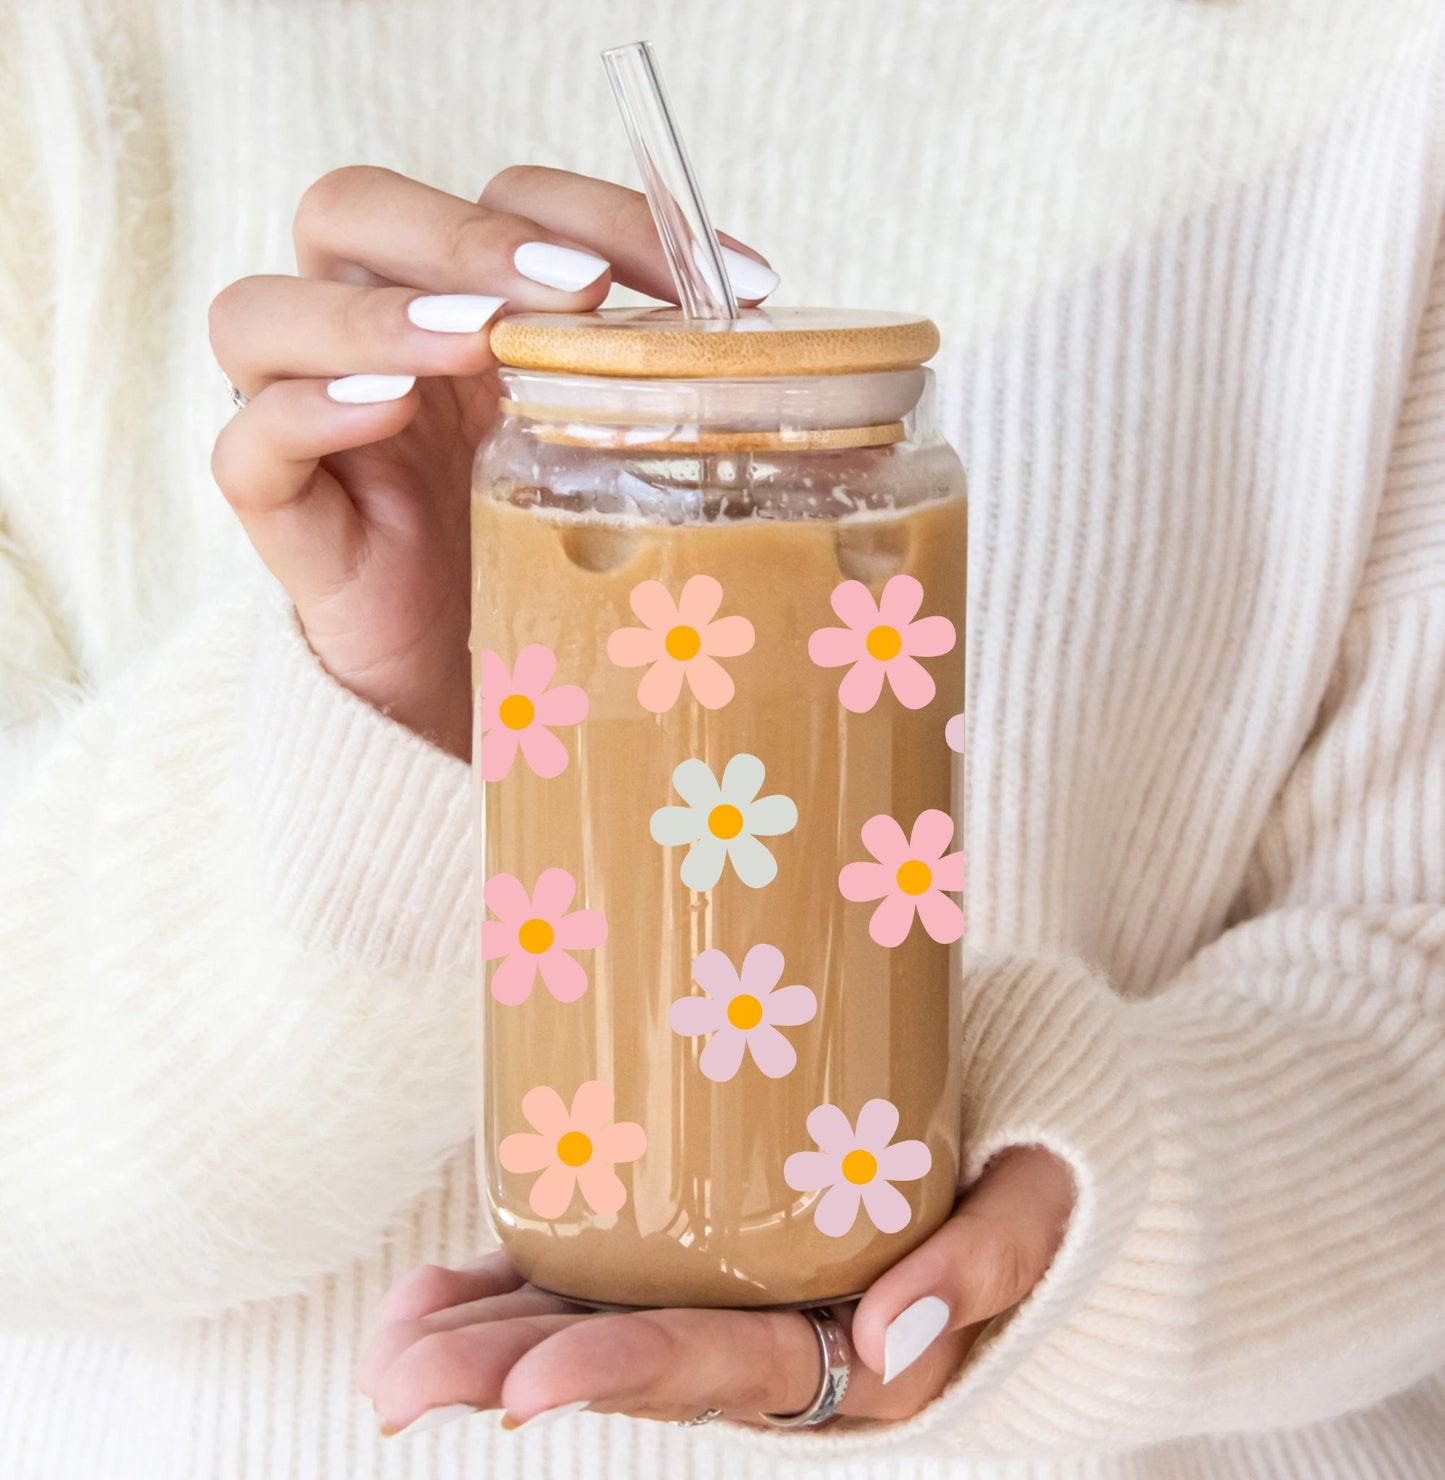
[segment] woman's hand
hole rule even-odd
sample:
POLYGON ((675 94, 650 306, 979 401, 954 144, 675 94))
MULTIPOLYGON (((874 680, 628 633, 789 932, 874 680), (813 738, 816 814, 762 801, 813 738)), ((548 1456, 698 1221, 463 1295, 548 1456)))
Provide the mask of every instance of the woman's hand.
MULTIPOLYGON (((820 1358, 811 1326, 797 1314, 690 1309, 614 1314, 590 1313, 526 1284, 500 1254, 461 1270, 425 1267, 399 1282, 384 1299, 382 1323, 358 1367, 358 1386, 374 1403, 384 1433, 398 1433, 426 1415, 425 1428, 472 1410, 504 1409, 508 1427, 580 1408, 664 1420, 688 1419, 715 1407, 730 1419, 758 1423, 760 1412, 796 1413, 812 1402, 820 1380, 820 1358)), ((879 1279, 855 1307, 838 1311, 857 1353, 841 1414, 895 1420, 911 1416, 940 1395, 989 1320, 1016 1305, 1044 1275, 1063 1237, 1073 1204, 1073 1179, 1064 1163, 1040 1147, 1015 1147, 996 1157, 944 1226, 879 1279)))
MULTIPOLYGON (((518 167, 500 173, 475 204, 382 169, 352 166, 324 176, 304 194, 293 225, 299 276, 248 277, 223 290, 211 307, 212 348, 231 382, 251 400, 220 434, 213 454, 213 474, 261 557, 290 594, 310 644, 330 673, 357 694, 460 757, 470 750, 468 653, 469 477, 472 453, 495 412, 497 392, 487 326, 501 309, 573 311, 597 308, 614 280, 664 299, 673 291, 643 196, 605 182, 550 169, 518 167)), ((752 304, 776 286, 776 276, 733 242, 727 258, 739 295, 752 304)))

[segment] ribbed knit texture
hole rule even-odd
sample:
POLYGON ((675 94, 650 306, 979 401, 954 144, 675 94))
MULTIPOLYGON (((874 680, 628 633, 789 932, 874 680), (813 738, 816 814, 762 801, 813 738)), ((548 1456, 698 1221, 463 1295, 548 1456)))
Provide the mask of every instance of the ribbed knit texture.
POLYGON ((210 0, 175 7, 36 0, 0 16, 0 1177, 0 1469, 6 1480, 317 1480, 683 1476, 704 1480, 1430 1480, 1445 1454, 1445 452, 1445 32, 1432 4, 1106 0, 777 5, 210 0), (382 1290, 411 1264, 467 1260, 486 1245, 472 1172, 467 773, 337 687, 319 667, 204 475, 224 399, 205 347, 206 301, 242 272, 286 270, 288 218, 303 185, 331 165, 370 159, 470 194, 514 157, 631 177, 594 52, 640 33, 657 41, 718 221, 767 252, 785 275, 780 300, 924 307, 944 325, 940 413, 971 474, 966 818, 971 945, 963 1036, 971 1176, 999 1145, 1041 1140, 1071 1161, 1081 1195, 1064 1247, 1036 1295, 995 1327, 945 1397, 909 1424, 790 1435, 685 1430, 582 1415, 532 1437, 481 1418, 422 1439, 382 1443, 349 1374, 382 1290))

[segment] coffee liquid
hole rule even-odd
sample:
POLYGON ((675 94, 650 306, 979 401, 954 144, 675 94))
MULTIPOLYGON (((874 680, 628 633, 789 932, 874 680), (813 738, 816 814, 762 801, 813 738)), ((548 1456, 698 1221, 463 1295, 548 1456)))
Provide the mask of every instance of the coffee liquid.
MULTIPOLYGON (((928 808, 958 817, 959 762, 944 742, 945 723, 964 708, 965 502, 960 496, 895 515, 677 526, 589 521, 480 489, 474 504, 474 676, 494 775, 510 745, 517 750, 502 779, 481 780, 482 853, 485 877, 512 876, 517 887, 492 886, 485 909, 479 1170, 491 1216, 510 1258, 531 1283, 588 1304, 624 1306, 824 1304, 860 1292, 947 1217, 955 1198, 959 1157, 956 1019, 949 972, 957 972, 959 944, 934 940, 918 918, 899 945, 881 946, 869 932, 877 905, 843 898, 840 869, 870 857, 863 825, 882 813, 907 832, 928 808), (846 667, 822 667, 809 654, 810 634, 840 626, 829 599, 844 580, 861 580, 875 599, 892 576, 914 576, 924 591, 920 611, 954 623, 958 642, 946 654, 922 658, 937 695, 918 709, 905 708, 888 684, 867 712, 851 712, 839 702, 846 667), (729 861, 711 888, 689 888, 680 876, 689 849, 653 838, 654 813, 687 806, 673 774, 683 762, 699 760, 721 778, 731 757, 755 756, 766 773, 759 792, 794 804, 796 824, 760 838, 777 876, 752 888, 729 861), (645 581, 677 598, 692 576, 711 576, 722 587, 715 618, 746 617, 754 637, 737 655, 718 657, 735 691, 714 708, 684 683, 671 705, 655 713, 638 699, 647 666, 623 666, 608 655, 617 630, 641 626, 631 595, 645 581), (795 1153, 818 1153, 808 1118, 821 1105, 854 1123, 870 1101, 896 1108, 897 1127, 882 1139, 925 1144, 893 1185, 906 1202, 906 1224, 881 1232, 865 1201, 845 1232, 821 1232, 821 1189, 799 1190, 784 1177, 795 1153), (768 1073, 748 1048, 728 1078, 709 1077, 701 1063, 714 1034, 681 1032, 706 1010, 673 1005, 706 995, 694 979, 694 960, 715 951, 736 968, 760 944, 783 959, 778 987, 806 986, 816 1000, 807 1021, 781 1024, 796 1063, 768 1073), (561 717, 550 733, 564 747, 527 749, 527 721, 561 717), (500 696, 497 683, 526 667, 531 697, 500 696), (556 656, 541 692, 530 645, 556 656)), ((828 1221, 846 1221, 848 1198, 892 1164, 865 1151, 843 1158, 844 1186, 828 1221)), ((761 1011, 759 990, 728 1003, 724 1026, 752 1027, 761 1011)), ((704 810, 725 833, 740 820, 705 796, 704 810)), ((713 1075, 730 1069, 736 1044, 711 1056, 713 1075)), ((807 1010, 805 994, 792 992, 783 1019, 807 1010)), ((667 636, 679 656, 690 650, 687 636, 667 636)), ((666 698, 666 682, 647 691, 654 706, 666 698)))

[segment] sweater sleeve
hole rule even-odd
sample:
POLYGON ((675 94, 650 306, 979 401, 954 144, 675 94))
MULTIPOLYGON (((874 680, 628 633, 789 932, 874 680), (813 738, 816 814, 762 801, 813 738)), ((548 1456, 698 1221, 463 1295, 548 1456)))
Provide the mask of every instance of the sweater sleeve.
POLYGON ((1191 1434, 1303 1425, 1372 1404, 1445 1363, 1445 1140, 1445 883, 1439 829, 1445 786, 1445 583, 1440 588, 1358 609, 1349 626, 1320 727, 1274 807, 1249 889, 1266 906, 1225 933, 1155 998, 1124 1006, 1097 975, 1073 961, 1007 960, 981 963, 972 980, 973 1174, 998 1147, 1027 1140, 1052 1145, 1072 1164, 1080 1187, 1079 1210, 1055 1270, 922 1423, 940 1443, 1019 1453, 1138 1445, 1191 1434))
POLYGON ((1132 1449, 1184 1436, 1299 1427, 1371 1405, 1445 1365, 1445 812, 1445 256, 1427 300, 1370 547, 1311 736, 1275 798, 1227 929, 1149 998, 1128 999, 1082 959, 1026 956, 974 959, 965 970, 966 1180, 1007 1145, 1042 1143, 1068 1162, 1077 1183, 1077 1204, 1059 1254, 1032 1296, 989 1329, 951 1388, 913 1421, 812 1435, 764 1435, 755 1442, 816 1457, 878 1447, 925 1457, 1031 1458, 1132 1449))
POLYGON ((467 949, 470 911, 467 769, 337 686, 309 651, 288 606, 266 593, 215 605, 73 709, 31 754, 0 823, 0 1236, 0 1316, 9 1324, 99 1323, 205 1314, 290 1289, 377 1246, 389 1221, 423 1191, 470 1129, 472 1028, 467 949))

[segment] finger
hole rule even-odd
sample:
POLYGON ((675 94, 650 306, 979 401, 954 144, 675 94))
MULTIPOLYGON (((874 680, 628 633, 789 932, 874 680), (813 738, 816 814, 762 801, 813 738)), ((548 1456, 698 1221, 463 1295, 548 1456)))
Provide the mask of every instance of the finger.
MULTIPOLYGON (((665 1310, 603 1317, 566 1326, 521 1355, 502 1385, 503 1427, 512 1428, 583 1406, 598 1412, 619 1412, 642 1418, 669 1420, 690 1418, 714 1408, 738 1422, 761 1423, 763 1414, 797 1414, 814 1402, 824 1376, 817 1334, 800 1314, 711 1310, 665 1310)), ((896 1420, 914 1415, 938 1394, 958 1367, 971 1335, 963 1333, 942 1340, 904 1381, 886 1388, 880 1377, 855 1360, 839 1414, 896 1420)), ((847 1336, 852 1310, 843 1307, 836 1314, 847 1336)))
POLYGON ((357 1364, 355 1385, 362 1394, 370 1396, 383 1373, 413 1344, 436 1332, 530 1316, 586 1313, 581 1308, 531 1286, 524 1286, 516 1290, 463 1303, 414 1319, 399 1319, 384 1322, 369 1339, 357 1364))
POLYGON ((503 1251, 497 1250, 469 1264, 453 1268, 429 1264, 412 1270, 395 1282, 380 1302, 380 1314, 383 1320, 415 1320, 447 1308, 516 1290, 524 1284, 523 1276, 514 1268, 503 1251))
MULTIPOLYGON (((501 211, 520 214, 591 248, 609 259, 615 280, 652 296, 672 302, 676 293, 646 197, 641 193, 604 180, 540 166, 513 166, 494 177, 481 196, 481 204, 501 211)), ((755 303, 768 296, 780 281, 761 256, 735 239, 719 234, 729 275, 740 302, 755 303)))
POLYGON ((487 328, 505 303, 501 297, 472 294, 427 295, 402 287, 371 288, 331 281, 281 276, 254 276, 230 284, 211 303, 209 319, 212 350, 232 384, 251 397, 277 379, 371 373, 423 376, 477 376, 494 366, 487 328))
POLYGON ((383 1433, 397 1433, 429 1410, 460 1405, 480 1410, 499 1406, 503 1382, 517 1360, 559 1331, 597 1319, 590 1314, 556 1314, 527 1317, 433 1332, 407 1347, 377 1378, 371 1395, 383 1433))
POLYGON ((820 1374, 819 1345, 808 1322, 798 1314, 699 1309, 653 1311, 601 1316, 567 1326, 519 1356, 502 1386, 501 1399, 508 1413, 504 1425, 513 1428, 553 1409, 582 1402, 595 1411, 665 1419, 689 1417, 713 1407, 742 1420, 756 1420, 760 1411, 794 1412, 803 1409, 816 1395, 820 1374))
POLYGON ((505 298, 512 310, 582 311, 597 307, 605 298, 611 282, 607 261, 532 220, 470 202, 390 171, 354 165, 324 175, 303 195, 292 230, 302 276, 364 283, 399 282, 437 294, 483 294, 505 298))
POLYGON ((213 475, 264 563, 288 591, 321 591, 340 585, 360 555, 366 532, 358 511, 338 482, 317 465, 322 457, 389 438, 401 430, 417 411, 418 397, 406 381, 377 384, 368 376, 344 381, 297 380, 276 382, 258 395, 224 427, 211 455, 213 475), (389 399, 350 405, 334 397, 347 394, 386 395, 389 399))
POLYGON ((1008 1310, 1026 1296, 1045 1273, 1061 1241, 1073 1205, 1074 1187, 1066 1165, 1041 1147, 1015 1147, 993 1162, 942 1228, 880 1278, 859 1303, 853 1326, 854 1347, 862 1361, 886 1382, 896 1379, 947 1333, 957 1333, 1008 1310))

